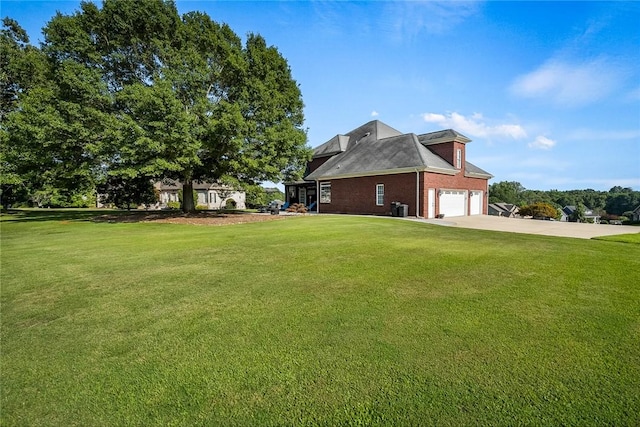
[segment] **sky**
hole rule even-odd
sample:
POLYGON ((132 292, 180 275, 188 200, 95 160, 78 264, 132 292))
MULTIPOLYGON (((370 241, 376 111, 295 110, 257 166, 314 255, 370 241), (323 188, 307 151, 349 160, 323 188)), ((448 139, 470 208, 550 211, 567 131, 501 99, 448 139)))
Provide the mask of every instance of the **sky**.
MULTIPOLYGON (((640 2, 626 2, 416 1, 188 1, 176 0, 180 14, 195 10, 206 12, 214 21, 227 23, 241 37, 258 32, 285 57, 302 92, 309 146, 314 148, 338 134, 344 134, 371 120, 379 120, 402 132, 418 134, 452 128, 473 140, 467 144, 467 160, 495 176, 490 182, 516 181, 531 190, 609 189, 615 185, 640 190, 640 2)), ((14 18, 26 29, 34 45, 44 40, 40 31, 57 11, 67 15, 79 9, 79 1, 0 0, 0 16, 14 18)))

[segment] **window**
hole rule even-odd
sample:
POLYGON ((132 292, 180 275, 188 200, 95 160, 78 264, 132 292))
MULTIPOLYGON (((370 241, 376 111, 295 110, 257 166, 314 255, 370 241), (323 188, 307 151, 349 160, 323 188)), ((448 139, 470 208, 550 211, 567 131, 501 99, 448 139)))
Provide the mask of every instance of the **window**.
POLYGON ((331 203, 331 183, 329 182, 323 182, 325 183, 320 183, 320 203, 331 203))
POLYGON ((384 184, 377 184, 376 187, 376 205, 379 206, 383 206, 384 204, 384 184))
POLYGON ((462 161, 462 154, 461 149, 457 149, 456 154, 456 167, 459 169, 461 169, 462 161))

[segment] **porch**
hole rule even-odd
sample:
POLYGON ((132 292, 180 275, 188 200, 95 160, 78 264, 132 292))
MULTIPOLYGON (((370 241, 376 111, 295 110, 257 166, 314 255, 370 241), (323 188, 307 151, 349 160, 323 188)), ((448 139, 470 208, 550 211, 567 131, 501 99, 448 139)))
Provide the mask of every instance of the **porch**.
POLYGON ((285 196, 287 205, 292 205, 299 202, 311 210, 316 211, 317 201, 317 190, 315 181, 298 181, 294 182, 285 183, 285 196))

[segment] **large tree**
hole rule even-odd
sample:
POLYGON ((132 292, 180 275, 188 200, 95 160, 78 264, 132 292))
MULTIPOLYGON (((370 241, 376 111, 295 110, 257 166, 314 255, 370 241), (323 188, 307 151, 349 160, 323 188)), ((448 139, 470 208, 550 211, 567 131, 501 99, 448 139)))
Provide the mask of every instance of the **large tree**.
POLYGON ((27 94, 22 101, 25 106, 12 119, 12 144, 31 144, 50 155, 40 156, 41 168, 59 179, 67 177, 91 185, 114 176, 125 181, 141 177, 172 178, 184 183, 183 210, 195 211, 192 188, 194 181, 223 179, 250 184, 265 180, 274 181, 297 177, 309 155, 303 123, 303 105, 298 84, 293 80, 287 61, 259 35, 248 34, 245 44, 227 25, 215 23, 205 14, 195 11, 179 17, 174 2, 158 0, 105 0, 101 9, 93 3, 82 2, 79 11, 72 15, 57 14, 45 27, 42 50, 46 55, 50 72, 49 87, 41 93, 27 94))
POLYGON ((28 36, 24 29, 13 19, 7 17, 2 20, 2 27, 0 33, 0 194, 3 204, 11 204, 17 193, 26 193, 28 180, 24 176, 31 170, 24 165, 28 162, 29 156, 23 148, 10 143, 9 138, 10 133, 7 126, 9 115, 18 110, 18 101, 33 88, 46 82, 45 75, 46 61, 40 50, 30 45, 28 36))
POLYGON ((519 205, 523 203, 522 194, 525 190, 525 189, 519 182, 501 181, 490 185, 489 192, 489 203, 499 203, 499 202, 519 205))

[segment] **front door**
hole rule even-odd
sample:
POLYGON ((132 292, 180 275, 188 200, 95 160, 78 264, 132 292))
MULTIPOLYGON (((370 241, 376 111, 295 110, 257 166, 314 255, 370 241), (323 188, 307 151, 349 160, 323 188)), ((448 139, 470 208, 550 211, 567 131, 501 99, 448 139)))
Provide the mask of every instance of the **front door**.
POLYGON ((470 215, 482 215, 483 199, 483 191, 471 191, 470 194, 470 215))
POLYGON ((305 206, 307 205, 306 196, 307 192, 305 187, 300 187, 299 190, 299 203, 304 204, 305 206))

